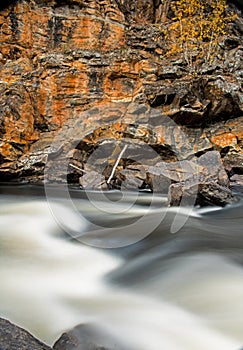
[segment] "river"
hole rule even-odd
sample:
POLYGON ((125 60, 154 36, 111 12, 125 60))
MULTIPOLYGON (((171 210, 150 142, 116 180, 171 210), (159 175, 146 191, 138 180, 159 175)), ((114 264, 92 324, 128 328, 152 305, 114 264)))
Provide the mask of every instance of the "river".
POLYGON ((118 343, 124 344, 125 348, 130 350, 241 350, 243 342, 243 203, 241 199, 234 206, 222 208, 213 207, 203 208, 166 208, 164 197, 156 197, 151 206, 151 195, 144 193, 137 194, 129 193, 122 199, 118 191, 102 197, 99 193, 83 193, 74 189, 71 203, 75 203, 76 212, 67 204, 68 200, 61 195, 47 199, 42 188, 26 186, 12 187, 0 186, 0 315, 25 328, 41 340, 51 345, 60 337, 61 333, 79 324, 96 324, 101 329, 115 337, 118 343), (172 229, 176 219, 177 229, 172 229))

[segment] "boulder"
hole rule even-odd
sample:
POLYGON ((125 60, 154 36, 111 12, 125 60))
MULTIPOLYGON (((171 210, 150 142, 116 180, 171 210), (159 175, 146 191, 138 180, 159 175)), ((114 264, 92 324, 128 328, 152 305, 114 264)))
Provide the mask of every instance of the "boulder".
POLYGON ((187 185, 184 183, 174 183, 169 186, 168 197, 168 202, 170 206, 190 205, 190 206, 195 204, 197 196, 198 191, 198 187, 196 183, 196 185, 187 185))
MULTIPOLYGON (((197 161, 191 162, 192 164, 190 167, 191 170, 195 169, 195 172, 187 173, 187 176, 181 181, 170 185, 168 195, 168 201, 170 206, 177 206, 181 204, 185 205, 190 204, 190 205, 197 204, 201 206, 210 204, 224 206, 235 202, 236 201, 229 187, 229 180, 221 160, 219 152, 215 151, 210 151, 198 158, 197 161), (194 162, 195 166, 193 167, 194 162)), ((187 170, 189 166, 188 163, 183 163, 187 165, 187 170)), ((185 167, 184 174, 186 169, 185 167)))
POLYGON ((103 190, 108 189, 104 176, 95 171, 90 171, 90 172, 85 174, 81 177, 79 178, 79 182, 82 188, 92 190, 103 190))
POLYGON ((140 175, 139 172, 128 169, 125 169, 120 171, 120 174, 124 176, 124 180, 122 182, 121 189, 124 190, 137 190, 142 187, 144 181, 138 176, 140 175))
POLYGON ((64 334, 56 341, 53 347, 54 350, 131 350, 124 345, 120 344, 117 340, 98 327, 93 325, 79 325, 64 334))
POLYGON ((220 154, 218 151, 209 151, 198 158, 197 163, 201 168, 202 169, 199 174, 203 182, 214 182, 227 187, 229 184, 229 180, 226 172, 223 165, 220 154))
POLYGON ((148 172, 147 174, 146 183, 149 188, 154 192, 152 193, 159 193, 166 194, 168 193, 168 189, 171 183, 171 180, 167 177, 161 174, 162 175, 155 174, 152 172, 148 172))
POLYGON ((243 193, 243 173, 242 175, 238 175, 237 174, 233 175, 230 179, 230 188, 234 191, 238 192, 243 193))
POLYGON ((153 175, 162 176, 163 176, 169 179, 177 182, 184 181, 189 178, 194 174, 198 172, 198 166, 196 162, 186 160, 182 160, 182 161, 167 163, 169 162, 160 162, 155 165, 156 166, 151 166, 148 168, 148 172, 153 175))
POLYGON ((210 183, 205 183, 199 184, 198 189, 197 204, 202 205, 200 206, 211 204, 211 205, 226 206, 224 205, 235 203, 237 200, 233 195, 230 189, 224 186, 222 186, 217 183, 212 182, 210 183))
POLYGON ((0 349, 3 350, 50 350, 52 349, 38 340, 25 330, 13 324, 7 320, 0 318, 0 349))
POLYGON ((198 166, 195 162, 184 160, 183 161, 171 162, 172 163, 164 162, 159 162, 154 166, 148 167, 147 180, 150 186, 153 190, 153 192, 160 193, 168 193, 168 189, 170 188, 172 192, 170 194, 174 199, 174 205, 180 201, 180 190, 177 184, 185 181, 193 175, 193 174, 198 173, 198 166))
POLYGON ((188 205, 194 205, 196 204, 202 206, 208 205, 212 205, 225 206, 225 205, 235 203, 237 200, 233 195, 231 190, 228 187, 222 186, 214 182, 199 182, 197 183, 186 183, 188 184, 182 183, 171 184, 169 188, 168 198, 168 202, 170 206, 188 205))
POLYGON ((241 153, 237 154, 230 154, 225 157, 223 163, 224 161, 224 165, 225 169, 229 175, 231 177, 236 174, 243 174, 243 154, 239 154, 241 153))

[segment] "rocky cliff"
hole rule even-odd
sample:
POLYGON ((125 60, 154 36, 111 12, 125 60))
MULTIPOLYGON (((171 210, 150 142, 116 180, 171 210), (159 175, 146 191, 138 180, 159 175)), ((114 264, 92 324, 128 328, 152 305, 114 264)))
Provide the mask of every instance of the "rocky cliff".
MULTIPOLYGON (((218 150, 224 160, 229 176, 243 175, 242 155, 243 145, 242 39, 243 23, 240 8, 232 7, 237 16, 220 42, 220 56, 212 62, 201 62, 193 74, 179 55, 168 57, 166 53, 165 35, 171 20, 170 1, 80 0, 55 1, 51 0, 12 1, 12 3, 0 10, 0 180, 23 179, 30 181, 42 181, 44 168, 48 157, 54 157, 57 151, 51 143, 60 130, 69 130, 75 128, 75 147, 79 153, 76 159, 82 165, 87 156, 103 137, 116 139, 124 136, 142 140, 152 145, 165 160, 170 161, 174 159, 170 149, 170 142, 179 143, 180 138, 173 128, 167 128, 164 117, 170 118, 186 135, 196 157, 209 150, 218 150), (144 113, 143 108, 153 111, 144 113)), ((187 153, 185 159, 192 155, 187 153)))

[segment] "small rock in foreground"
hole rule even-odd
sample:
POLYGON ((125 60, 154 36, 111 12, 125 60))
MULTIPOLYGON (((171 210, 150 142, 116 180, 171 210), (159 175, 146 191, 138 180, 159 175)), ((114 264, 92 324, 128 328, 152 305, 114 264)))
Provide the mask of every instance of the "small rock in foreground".
POLYGON ((0 349, 3 350, 50 350, 52 349, 35 338, 29 333, 25 330, 13 324, 7 320, 0 318, 0 349))

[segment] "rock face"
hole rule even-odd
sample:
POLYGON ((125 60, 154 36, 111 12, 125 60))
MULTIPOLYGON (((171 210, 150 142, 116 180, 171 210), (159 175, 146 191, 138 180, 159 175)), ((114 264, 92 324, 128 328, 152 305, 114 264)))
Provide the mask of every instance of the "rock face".
POLYGON ((25 330, 15 325, 14 325, 8 321, 0 318, 0 349, 5 350, 51 350, 51 348, 50 348, 36 339, 25 330))
MULTIPOLYGON (((165 31, 170 22, 170 1, 144 1, 102 0, 68 0, 60 2, 53 0, 14 1, 0 12, 0 179, 4 181, 16 178, 28 181, 43 181, 44 168, 48 158, 60 153, 64 144, 54 147, 52 142, 60 130, 71 133, 73 126, 78 130, 79 144, 72 153, 72 163, 82 168, 88 156, 100 142, 102 138, 111 138, 115 140, 125 137, 142 141, 153 147, 164 161, 176 161, 170 142, 184 146, 184 160, 191 156, 191 148, 196 157, 209 150, 218 150, 226 160, 235 155, 240 158, 242 153, 243 135, 242 50, 241 34, 242 22, 241 12, 235 8, 238 16, 221 42, 221 58, 214 62, 201 64, 196 74, 191 75, 186 64, 177 56, 166 58, 165 31), (174 121, 188 138, 185 145, 171 125, 167 123, 168 118, 174 121), (151 118, 147 118, 149 110, 153 110, 151 118), (186 151, 188 141, 190 145, 190 152, 186 151)), ((78 182, 77 172, 72 167, 67 175, 70 181, 78 182)), ((232 163, 228 176, 234 176, 235 167, 232 163)), ((131 187, 130 175, 126 171, 127 187, 131 187)))

